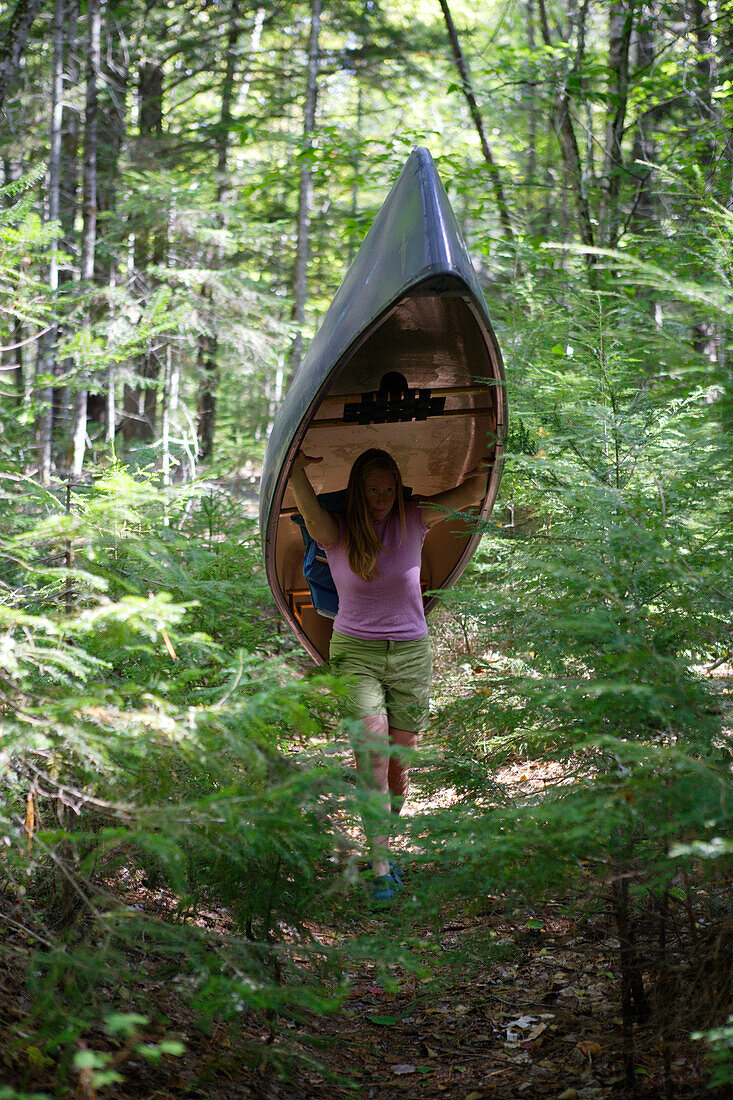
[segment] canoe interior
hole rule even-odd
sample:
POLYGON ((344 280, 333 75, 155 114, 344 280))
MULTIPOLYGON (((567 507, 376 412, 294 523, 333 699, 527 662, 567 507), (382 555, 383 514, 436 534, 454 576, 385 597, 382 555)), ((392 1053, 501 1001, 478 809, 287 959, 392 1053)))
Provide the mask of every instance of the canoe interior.
MULTIPOLYGON (((472 512, 487 514, 498 484, 504 412, 501 359, 491 330, 467 288, 437 289, 433 282, 416 291, 390 308, 332 373, 302 439, 302 450, 325 461, 309 467, 309 476, 317 494, 345 488, 353 461, 365 448, 378 447, 391 452, 400 467, 404 482, 420 495, 431 495, 453 487, 485 456, 496 461, 484 506, 472 512), (402 374, 410 387, 443 396, 443 411, 426 419, 383 423, 344 423, 344 406, 359 401, 362 394, 376 391, 384 374, 395 371, 402 374)), ((281 600, 315 660, 326 660, 333 623, 312 608, 302 570, 303 545, 299 529, 291 519, 296 503, 287 485, 280 504, 274 539, 275 574, 281 600)), ((428 533, 423 550, 422 581, 428 591, 448 584, 475 538, 467 521, 456 518, 437 524, 428 533)))

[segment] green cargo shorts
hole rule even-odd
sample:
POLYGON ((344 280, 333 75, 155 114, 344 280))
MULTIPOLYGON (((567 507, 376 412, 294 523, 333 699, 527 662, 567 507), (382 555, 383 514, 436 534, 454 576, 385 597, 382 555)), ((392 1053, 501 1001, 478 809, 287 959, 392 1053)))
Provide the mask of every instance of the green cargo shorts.
POLYGON ((334 672, 353 677, 351 697, 354 717, 361 718, 387 713, 390 726, 410 732, 423 732, 427 727, 429 719, 429 702, 432 673, 432 656, 429 638, 405 641, 359 639, 334 632, 330 644, 330 656, 334 672))

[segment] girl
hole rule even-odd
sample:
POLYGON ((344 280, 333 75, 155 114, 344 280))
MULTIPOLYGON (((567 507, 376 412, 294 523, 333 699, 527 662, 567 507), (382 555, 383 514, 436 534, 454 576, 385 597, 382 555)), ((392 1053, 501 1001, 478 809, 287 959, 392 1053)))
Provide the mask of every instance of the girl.
POLYGON ((402 872, 389 858, 390 811, 399 813, 408 791, 409 775, 405 759, 416 746, 419 733, 426 729, 432 669, 431 652, 420 586, 422 545, 428 528, 446 518, 446 510, 462 509, 481 502, 486 493, 488 472, 483 466, 472 470, 458 487, 433 496, 403 499, 402 478, 395 460, 385 451, 370 448, 353 463, 348 483, 346 517, 331 514, 321 507, 307 475, 306 467, 323 460, 299 452, 293 465, 290 484, 308 532, 325 551, 340 600, 329 655, 338 660, 338 671, 352 676, 354 713, 362 721, 363 736, 353 745, 357 769, 365 784, 379 796, 376 820, 363 816, 374 874, 373 901, 391 901, 401 886, 402 872))

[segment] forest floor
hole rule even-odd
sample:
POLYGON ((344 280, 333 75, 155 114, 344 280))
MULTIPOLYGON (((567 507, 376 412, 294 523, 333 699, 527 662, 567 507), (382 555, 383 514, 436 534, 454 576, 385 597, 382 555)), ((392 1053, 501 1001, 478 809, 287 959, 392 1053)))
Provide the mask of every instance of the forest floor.
MULTIPOLYGON (((398 901, 383 913, 365 912, 346 926, 313 923, 309 930, 321 944, 342 944, 345 937, 385 934, 423 944, 435 939, 448 964, 437 989, 393 966, 385 983, 370 962, 355 963, 350 972, 351 989, 346 1001, 334 1014, 311 1013, 276 1019, 266 1014, 244 1016, 241 1031, 216 1022, 203 1032, 173 980, 150 974, 150 988, 167 1027, 146 1029, 145 1042, 180 1039, 186 1049, 180 1057, 165 1057, 156 1064, 125 1052, 117 1063, 126 1080, 96 1091, 82 1074, 64 1094, 80 1100, 185 1100, 343 1100, 396 1100, 553 1098, 557 1100, 600 1100, 606 1098, 708 1097, 702 1044, 691 1041, 688 1027, 667 1035, 663 1051, 658 1021, 639 1025, 634 1036, 637 1082, 634 1092, 624 1088, 618 973, 618 942, 611 915, 599 904, 580 921, 566 917, 562 898, 535 910, 511 909, 506 898, 485 898, 481 910, 445 909, 439 922, 422 923, 398 901), (472 944, 470 973, 455 966, 463 944, 472 944), (665 1093, 662 1077, 665 1056, 673 1091, 665 1093), (492 944, 483 961, 474 946, 480 941, 492 944), (289 1064, 288 1077, 281 1077, 282 1065, 289 1064)), ((23 975, 10 969, 0 975, 0 1069, 17 1069, 12 1056, 3 1054, 3 1027, 23 1016, 23 975)), ((175 898, 133 879, 119 882, 119 900, 157 918, 175 913, 175 898)), ((10 1073, 13 1083, 53 1096, 52 1069, 40 1056, 31 1078, 10 1073)), ((203 911, 196 918, 224 938, 232 929, 226 911, 203 911)), ((527 784, 543 780, 516 767, 507 769, 501 780, 526 794, 527 784)), ((413 804, 418 812, 429 808, 418 792, 413 804)), ((410 882, 409 865, 405 896, 420 888, 410 882)), ((443 792, 442 805, 450 804, 451 792, 443 792)), ((110 1045, 100 1030, 101 1047, 110 1045)))
MULTIPOLYGON (((77 1073, 60 1088, 51 1059, 34 1046, 19 1050, 18 1035, 33 1033, 20 935, 15 952, 13 924, 6 924, 6 966, 0 973, 0 1098, 5 1084, 46 1096, 72 1096, 79 1100, 353 1100, 522 1100, 603 1100, 687 1100, 708 1097, 704 1045, 690 1037, 694 1024, 678 1003, 668 1016, 650 994, 653 1012, 636 1026, 633 1039, 636 1081, 633 1091, 624 1085, 618 935, 602 889, 582 913, 559 897, 532 910, 517 908, 508 897, 484 897, 474 906, 446 904, 438 917, 421 919, 415 900, 447 871, 441 866, 410 875, 409 852, 404 852, 407 880, 403 894, 386 911, 352 908, 348 921, 337 911, 332 922, 311 922, 307 929, 317 943, 341 947, 362 936, 380 936, 424 946, 441 960, 439 981, 431 982, 392 965, 386 975, 356 953, 349 967, 349 996, 334 1012, 245 1013, 237 1031, 220 1021, 203 1030, 174 976, 151 965, 148 991, 164 1024, 143 1029, 143 1041, 180 1040, 184 1052, 152 1062, 109 1040, 102 1029, 88 1041, 111 1054, 125 1081, 95 1090, 88 1074, 77 1073)), ((718 897, 695 890, 699 935, 705 935, 706 913, 725 914, 710 930, 722 947, 722 968, 711 982, 730 981, 733 933, 729 886, 717 878, 718 897)), ((139 877, 120 875, 112 885, 121 903, 158 920, 176 920, 176 899, 164 889, 153 889, 139 877)), ((535 765, 517 763, 505 767, 497 779, 519 801, 554 778, 535 765)), ((457 797, 450 790, 424 795, 418 772, 410 802, 412 814, 449 806, 457 797)), ((226 910, 198 911, 195 922, 224 941, 234 930, 226 910)), ((656 925, 651 913, 645 935, 646 958, 653 960, 656 925)), ((684 973, 684 941, 671 946, 678 975, 684 973)), ((699 981, 693 995, 706 995, 699 981)))

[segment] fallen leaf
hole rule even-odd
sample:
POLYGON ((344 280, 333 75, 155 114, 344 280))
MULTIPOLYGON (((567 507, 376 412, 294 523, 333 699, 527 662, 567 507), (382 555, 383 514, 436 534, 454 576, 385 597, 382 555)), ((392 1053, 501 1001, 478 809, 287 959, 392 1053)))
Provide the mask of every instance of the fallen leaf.
POLYGON ((379 1026, 393 1026, 398 1023, 398 1019, 394 1016, 370 1015, 366 1019, 372 1023, 379 1026))
POLYGON ((578 1091, 574 1088, 570 1087, 563 1091, 555 1100, 578 1100, 578 1091))
POLYGON ((416 1072, 416 1067, 412 1064, 402 1064, 400 1065, 393 1066, 392 1071, 395 1074, 404 1075, 411 1074, 416 1072))
POLYGON ((599 1043, 594 1041, 582 1041, 577 1043, 575 1049, 587 1058, 591 1063, 594 1057, 598 1057, 601 1053, 601 1048, 599 1043))
POLYGON ((540 1023, 530 1031, 527 1035, 525 1039, 526 1042, 531 1042, 535 1040, 546 1030, 547 1026, 545 1023, 540 1023))

